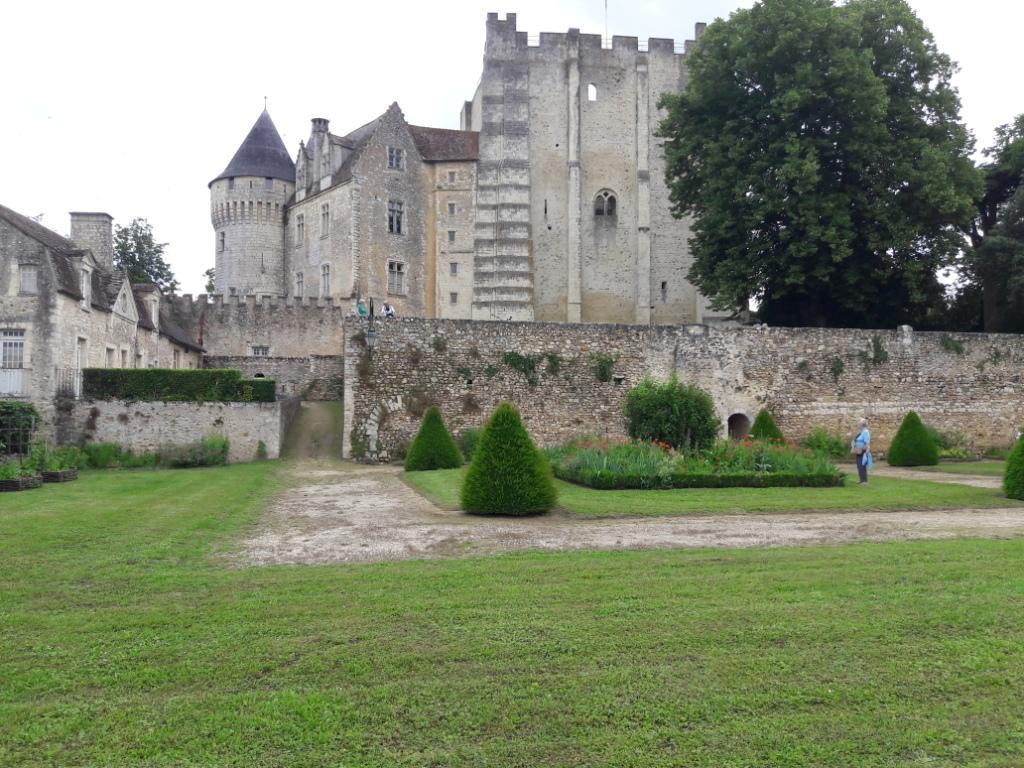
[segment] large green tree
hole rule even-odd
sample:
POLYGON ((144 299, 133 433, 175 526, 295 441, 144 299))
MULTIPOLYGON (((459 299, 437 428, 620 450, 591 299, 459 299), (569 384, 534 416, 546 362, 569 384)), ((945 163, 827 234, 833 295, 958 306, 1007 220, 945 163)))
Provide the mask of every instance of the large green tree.
POLYGON ((151 226, 145 218, 134 218, 128 226, 114 225, 114 267, 126 271, 132 283, 154 283, 164 293, 175 293, 180 285, 163 256, 166 243, 156 243, 151 226))
POLYGON ((959 99, 949 80, 956 68, 903 0, 853 0, 839 7, 830 0, 764 0, 710 26, 688 59, 689 83, 684 93, 663 96, 666 174, 675 216, 694 216, 690 278, 719 309, 744 308, 754 298, 764 319, 774 324, 874 326, 916 321, 942 300, 943 290, 936 273, 962 250, 962 229, 971 218, 978 179, 969 158, 972 138, 959 120, 959 99))
POLYGON ((971 244, 962 264, 966 284, 958 299, 961 305, 974 306, 980 316, 977 324, 991 332, 1024 332, 1024 225, 1024 199, 1021 191, 1024 186, 1024 113, 1011 123, 997 128, 995 145, 985 150, 986 161, 978 167, 985 186, 977 200, 977 214, 967 231, 971 244))

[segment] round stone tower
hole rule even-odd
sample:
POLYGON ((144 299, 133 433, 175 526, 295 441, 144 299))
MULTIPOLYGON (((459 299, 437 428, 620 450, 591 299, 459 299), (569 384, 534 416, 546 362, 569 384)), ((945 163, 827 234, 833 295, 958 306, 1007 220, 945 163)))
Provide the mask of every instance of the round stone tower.
POLYGON ((210 182, 212 223, 215 231, 215 291, 221 294, 286 295, 285 266, 285 205, 295 190, 295 167, 269 114, 264 110, 224 171, 210 182))

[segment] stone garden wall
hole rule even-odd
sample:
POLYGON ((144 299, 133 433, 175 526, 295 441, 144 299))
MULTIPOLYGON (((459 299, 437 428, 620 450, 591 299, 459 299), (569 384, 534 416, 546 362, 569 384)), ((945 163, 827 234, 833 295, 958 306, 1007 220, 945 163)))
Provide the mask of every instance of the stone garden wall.
POLYGON ((243 378, 263 377, 275 380, 279 396, 299 398, 303 400, 338 401, 342 399, 344 384, 344 359, 340 354, 331 356, 323 355, 312 355, 305 357, 207 356, 204 361, 204 368, 225 368, 241 370, 243 378))
POLYGON ((842 329, 737 328, 488 322, 452 320, 402 319, 377 323, 377 341, 372 358, 365 347, 366 321, 347 323, 345 374, 345 456, 379 449, 387 452, 414 436, 423 408, 436 403, 453 432, 481 424, 499 401, 509 399, 521 410, 532 435, 543 445, 581 434, 624 434, 621 396, 647 374, 663 380, 675 373, 681 381, 697 384, 711 393, 724 426, 735 413, 752 420, 761 407, 769 408, 788 437, 801 440, 816 426, 852 435, 857 417, 869 417, 877 450, 884 450, 906 412, 915 408, 926 422, 945 432, 960 432, 977 448, 1009 445, 1024 422, 1024 337, 1008 335, 918 333, 908 328, 874 331, 842 329), (600 381, 595 370, 601 356, 615 358, 610 381, 600 381))
POLYGON ((294 398, 270 403, 211 402, 207 403, 96 401, 76 401, 60 413, 58 429, 62 442, 112 442, 137 452, 193 443, 211 435, 226 436, 230 441, 229 462, 254 461, 259 440, 265 444, 268 458, 278 458, 287 428, 297 412, 299 400, 294 398))

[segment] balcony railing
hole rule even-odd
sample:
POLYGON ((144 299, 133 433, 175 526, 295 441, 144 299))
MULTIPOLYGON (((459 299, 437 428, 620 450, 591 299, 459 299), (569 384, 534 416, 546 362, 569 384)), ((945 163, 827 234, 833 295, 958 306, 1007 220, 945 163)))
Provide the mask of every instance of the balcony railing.
POLYGON ((20 368, 0 368, 0 396, 19 396, 25 394, 25 389, 26 369, 20 368))
POLYGON ((82 373, 80 369, 57 369, 56 374, 56 397, 78 399, 81 397, 82 385, 82 373))

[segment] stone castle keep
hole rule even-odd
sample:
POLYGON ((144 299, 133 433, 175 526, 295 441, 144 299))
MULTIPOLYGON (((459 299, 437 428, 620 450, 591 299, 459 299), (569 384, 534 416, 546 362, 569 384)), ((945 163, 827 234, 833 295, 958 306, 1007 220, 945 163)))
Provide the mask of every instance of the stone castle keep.
POLYGON ((690 265, 688 222, 671 217, 661 141, 656 134, 661 115, 656 105, 662 93, 682 91, 686 84, 686 49, 670 39, 617 37, 605 48, 599 35, 542 32, 536 40, 517 29, 515 13, 502 18, 488 13, 482 76, 475 94, 461 109, 460 131, 409 125, 396 103, 374 120, 343 136, 330 132, 328 120, 314 117, 310 135, 291 159, 267 111, 261 115, 226 168, 209 184, 216 246, 215 289, 220 295, 330 298, 335 305, 361 297, 390 302, 401 315, 427 318, 529 320, 558 322, 693 323, 716 319, 685 275, 690 265))

